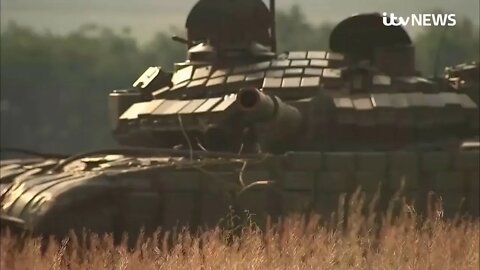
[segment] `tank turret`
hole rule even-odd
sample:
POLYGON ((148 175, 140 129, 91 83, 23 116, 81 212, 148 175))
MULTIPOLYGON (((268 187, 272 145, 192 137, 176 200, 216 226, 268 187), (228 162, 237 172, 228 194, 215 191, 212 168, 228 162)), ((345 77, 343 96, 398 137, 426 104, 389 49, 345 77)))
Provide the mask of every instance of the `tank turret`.
MULTIPOLYGON (((262 150, 272 152, 307 149, 398 149, 409 146, 445 147, 453 144, 460 145, 463 139, 477 136, 478 105, 466 91, 458 91, 452 83, 452 74, 439 82, 418 76, 414 61, 414 48, 410 37, 402 27, 385 27, 381 15, 376 13, 353 16, 339 23, 332 31, 330 45, 334 52, 314 51, 275 53, 271 50, 272 45, 270 32, 272 25, 270 13, 262 1, 214 1, 200 0, 190 14, 187 22, 189 57, 186 62, 177 65, 172 75, 159 68, 149 68, 134 85, 140 90, 118 91, 112 94, 115 123, 114 134, 121 144, 162 147, 186 147, 188 141, 193 139, 209 149, 232 151, 244 145, 260 145, 262 150), (259 31, 246 35, 256 21, 243 22, 255 14, 260 16, 259 31), (221 16, 210 15, 212 21, 201 21, 207 11, 218 12, 221 16), (237 8, 241 10, 234 17, 224 16, 237 8), (235 37, 222 35, 229 29, 235 37), (224 26, 218 26, 219 20, 225 21, 224 26)), ((246 147, 252 151, 257 151, 255 147, 246 147)))

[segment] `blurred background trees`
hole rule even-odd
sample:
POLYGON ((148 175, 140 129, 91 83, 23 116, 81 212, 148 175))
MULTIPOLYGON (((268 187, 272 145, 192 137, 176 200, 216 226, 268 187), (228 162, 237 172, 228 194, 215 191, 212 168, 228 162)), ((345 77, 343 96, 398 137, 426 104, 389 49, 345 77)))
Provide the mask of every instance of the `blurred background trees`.
POLYGON ((475 60, 479 61, 480 55, 479 39, 480 29, 469 20, 464 18, 458 19, 455 27, 435 27, 427 28, 428 30, 420 33, 415 37, 417 65, 418 69, 427 75, 434 75, 435 73, 439 75, 443 72, 445 66, 449 66, 464 62, 469 62, 475 60))
MULTIPOLYGON (((115 33, 108 29, 93 25, 87 25, 65 36, 34 32, 30 29, 11 23, 1 34, 0 83, 1 147, 14 146, 43 151, 71 153, 84 150, 115 145, 110 133, 107 117, 107 96, 112 89, 127 88, 148 66, 157 65, 170 69, 173 62, 184 60, 186 51, 182 45, 172 41, 167 33, 159 33, 149 42, 140 46, 135 39, 130 36, 128 29, 120 33, 115 33)), ((479 59, 479 28, 467 19, 457 20, 457 27, 431 27, 418 34, 415 38, 418 69, 428 76, 436 70, 440 75, 445 66, 479 59)), ((294 6, 289 11, 277 12, 279 50, 328 49, 328 36, 334 24, 313 25, 307 21, 300 8, 294 6)), ((172 32, 180 32, 176 28, 172 32)))

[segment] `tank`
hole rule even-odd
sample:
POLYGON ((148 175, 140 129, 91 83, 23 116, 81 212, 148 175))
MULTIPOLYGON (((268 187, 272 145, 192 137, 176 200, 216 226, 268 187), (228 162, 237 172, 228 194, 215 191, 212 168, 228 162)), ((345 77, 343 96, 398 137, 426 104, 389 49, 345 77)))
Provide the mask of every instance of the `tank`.
POLYGON ((276 52, 274 2, 269 7, 260 0, 200 0, 192 9, 186 22, 187 36, 172 38, 189 49, 185 62, 175 64, 172 72, 158 66, 150 67, 129 88, 114 90, 108 96, 113 137, 124 147, 94 151, 67 156, 27 152, 31 157, 1 160, 1 205, 0 216, 3 227, 40 234, 64 235, 71 230, 113 233, 118 238, 125 232, 134 235, 140 231, 186 227, 193 229, 216 226, 233 214, 243 219, 245 213, 262 228, 268 217, 277 218, 294 213, 318 213, 326 219, 336 210, 348 208, 348 204, 339 204, 339 197, 347 198, 360 187, 368 202, 379 193, 378 210, 383 210, 399 189, 419 214, 425 212, 428 199, 433 195, 442 200, 444 216, 452 216, 457 213, 479 217, 479 91, 478 62, 448 68, 441 78, 424 78, 416 71, 414 45, 403 27, 385 27, 380 14, 359 14, 343 20, 332 30, 329 51, 304 51, 276 52))

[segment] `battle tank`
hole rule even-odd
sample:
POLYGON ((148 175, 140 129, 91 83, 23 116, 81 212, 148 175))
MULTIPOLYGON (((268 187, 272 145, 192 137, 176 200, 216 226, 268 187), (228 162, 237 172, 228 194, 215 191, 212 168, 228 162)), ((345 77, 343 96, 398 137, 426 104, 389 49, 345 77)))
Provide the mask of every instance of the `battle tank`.
POLYGON ((33 158, 11 159, 1 161, 1 221, 3 226, 39 234, 63 235, 69 231, 86 229, 94 232, 135 233, 142 229, 148 232, 159 228, 215 226, 233 210, 236 214, 248 211, 260 227, 265 226, 266 216, 279 217, 292 213, 317 212, 326 217, 338 209, 338 197, 345 193, 347 197, 359 187, 367 194, 367 200, 380 191, 379 205, 382 209, 400 188, 408 200, 414 201, 418 214, 424 212, 427 199, 432 192, 442 199, 445 217, 458 213, 479 216, 478 70, 479 63, 461 65, 447 69, 443 78, 424 78, 415 69, 414 45, 403 27, 384 27, 380 14, 361 14, 345 19, 332 30, 329 51, 298 51, 277 53, 275 37, 274 0, 269 9, 261 0, 200 0, 192 9, 186 22, 187 38, 173 37, 189 49, 186 62, 175 64, 173 73, 158 67, 150 67, 133 83, 133 88, 111 91, 109 103, 113 136, 124 148, 100 150, 69 156, 33 153, 33 158))

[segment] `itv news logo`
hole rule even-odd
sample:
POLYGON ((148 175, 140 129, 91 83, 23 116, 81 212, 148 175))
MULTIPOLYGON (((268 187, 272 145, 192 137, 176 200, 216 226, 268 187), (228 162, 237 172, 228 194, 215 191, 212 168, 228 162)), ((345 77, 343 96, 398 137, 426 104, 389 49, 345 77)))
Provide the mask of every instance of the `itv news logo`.
POLYGON ((412 14, 409 16, 403 17, 405 16, 396 16, 392 13, 383 12, 382 17, 383 24, 386 26, 451 26, 456 26, 456 14, 412 14))

